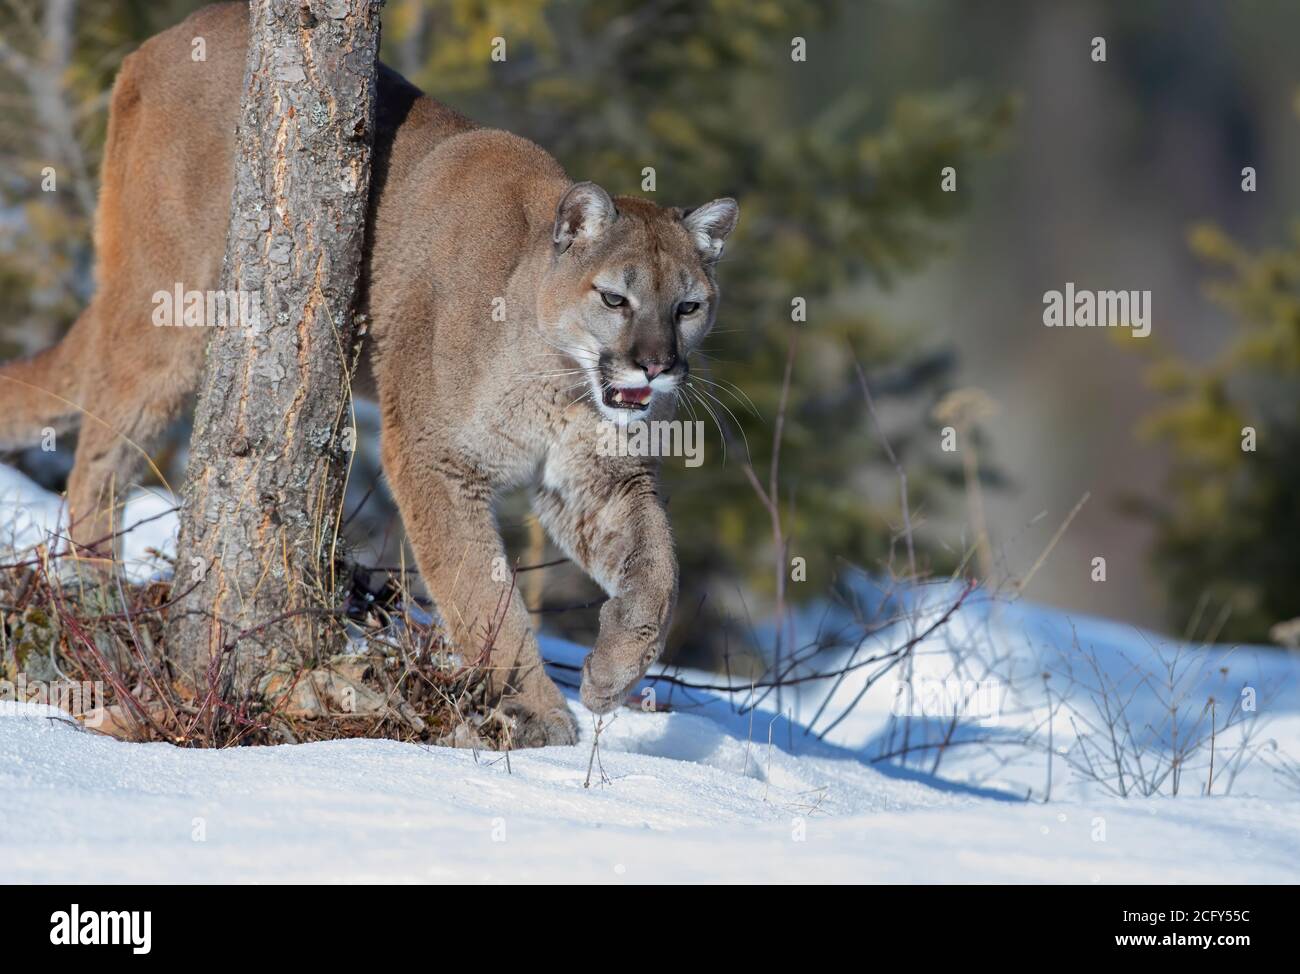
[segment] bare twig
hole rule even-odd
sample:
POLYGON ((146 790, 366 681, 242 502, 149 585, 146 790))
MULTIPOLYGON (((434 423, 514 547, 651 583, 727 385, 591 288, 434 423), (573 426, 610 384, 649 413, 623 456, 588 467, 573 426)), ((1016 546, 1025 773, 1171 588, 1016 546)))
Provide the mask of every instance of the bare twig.
POLYGON ((1075 517, 1090 497, 1090 492, 1086 490, 1058 528, 1048 543, 1024 577, 1016 585, 1017 592, 1023 592, 1064 534, 1075 517))
MULTIPOLYGON (((774 426, 768 485, 766 489, 761 484, 747 456, 743 469, 752 488, 769 514, 773 535, 775 596, 775 635, 772 653, 775 669, 779 672, 782 667, 783 648, 786 635, 786 599, 787 545, 782 526, 779 491, 779 469, 780 453, 793 368, 797 346, 797 332, 791 330, 776 420, 774 426)), ((781 686, 776 687, 778 710, 781 704, 781 686)))
POLYGON ((906 472, 892 448, 881 424, 865 374, 860 363, 855 356, 854 365, 863 395, 868 407, 869 413, 883 448, 899 479, 900 504, 908 558, 909 578, 914 580, 917 576, 912 524, 910 513, 908 483, 906 472))

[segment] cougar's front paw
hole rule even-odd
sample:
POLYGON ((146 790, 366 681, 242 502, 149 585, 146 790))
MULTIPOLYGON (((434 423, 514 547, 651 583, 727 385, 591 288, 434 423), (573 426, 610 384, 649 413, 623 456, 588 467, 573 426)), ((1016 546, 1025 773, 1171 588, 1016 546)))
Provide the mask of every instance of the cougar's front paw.
POLYGON ((588 710, 597 715, 608 714, 619 708, 626 698, 628 691, 640 676, 633 676, 630 680, 616 679, 612 681, 605 681, 591 676, 590 657, 584 666, 580 694, 581 701, 588 710))
POLYGON ((580 696, 583 703, 594 714, 603 715, 617 709, 659 654, 661 647, 659 626, 646 625, 623 628, 615 614, 602 611, 600 632, 595 646, 583 664, 580 696))
POLYGON ((578 740, 577 723, 567 707, 536 711, 519 702, 505 704, 502 709, 513 721, 511 740, 514 748, 529 748, 553 745, 575 745, 578 740))

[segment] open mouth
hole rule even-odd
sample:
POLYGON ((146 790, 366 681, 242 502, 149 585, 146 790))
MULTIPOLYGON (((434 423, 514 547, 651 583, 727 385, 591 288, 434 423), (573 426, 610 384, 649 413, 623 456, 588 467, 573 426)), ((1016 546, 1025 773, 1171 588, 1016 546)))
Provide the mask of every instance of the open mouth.
POLYGON ((641 411, 648 409, 652 393, 651 389, 648 385, 639 387, 627 387, 607 386, 603 389, 602 396, 603 402, 608 408, 641 411))

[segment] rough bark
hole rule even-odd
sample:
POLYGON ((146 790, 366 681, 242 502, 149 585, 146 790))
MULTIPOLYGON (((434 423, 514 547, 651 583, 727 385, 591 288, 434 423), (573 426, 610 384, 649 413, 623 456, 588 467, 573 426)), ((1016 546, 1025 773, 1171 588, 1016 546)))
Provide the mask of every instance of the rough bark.
POLYGON ((196 414, 182 513, 174 595, 185 593, 169 617, 168 644, 183 681, 205 689, 217 659, 241 697, 271 665, 309 661, 327 649, 324 611, 336 603, 332 568, 351 438, 348 379, 355 356, 354 308, 364 237, 373 138, 380 0, 252 0, 250 42, 235 156, 236 173, 221 288, 261 296, 254 322, 214 328, 196 414))

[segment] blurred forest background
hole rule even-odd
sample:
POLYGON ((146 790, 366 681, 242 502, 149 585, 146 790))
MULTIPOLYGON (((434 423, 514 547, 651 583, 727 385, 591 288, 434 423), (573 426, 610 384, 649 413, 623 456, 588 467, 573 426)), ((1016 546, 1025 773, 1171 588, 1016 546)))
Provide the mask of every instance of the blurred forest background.
MULTIPOLYGON (((723 309, 699 367, 710 432, 702 468, 669 460, 664 480, 682 561, 683 592, 673 650, 682 661, 715 666, 724 643, 749 641, 750 621, 769 614, 774 595, 772 517, 744 471, 747 458, 765 486, 788 355, 795 348, 779 462, 779 504, 788 556, 805 559, 807 579, 787 585, 793 602, 820 601, 850 565, 905 574, 897 482, 859 388, 855 361, 865 370, 887 438, 906 470, 920 571, 985 573, 994 585, 1021 578, 1084 492, 1091 497, 1026 591, 1030 598, 1195 636, 1265 641, 1274 625, 1300 615, 1300 184, 1300 88, 1295 51, 1300 9, 1290 2, 838 2, 818 0, 387 0, 384 17, 384 59, 430 93, 481 122, 528 136, 552 152, 575 178, 595 179, 614 193, 641 193, 644 167, 654 167, 656 201, 690 206, 727 193, 741 200, 741 223, 720 269, 723 309), (1152 337, 1042 327, 1042 294, 1072 281, 1080 288, 1152 290, 1152 337), (955 389, 992 407, 963 434, 963 449, 975 448, 989 547, 977 559, 963 455, 943 452, 940 432, 955 389), (1241 427, 1258 429, 1258 451, 1241 451, 1241 427), (1257 190, 1242 191, 1244 166, 1257 170, 1257 190), (490 60, 494 37, 506 38, 506 60, 490 60), (1106 581, 1091 579, 1095 556, 1107 559, 1106 581), (1107 40, 1106 62, 1091 60, 1096 36, 1107 40), (791 60, 794 37, 806 40, 806 61, 791 60), (957 191, 943 191, 943 168, 954 167, 957 191), (794 298, 806 303, 806 321, 791 320, 794 298)), ((90 232, 109 90, 118 63, 142 40, 203 4, 178 0, 0 0, 0 358, 33 352, 55 341, 93 290, 90 232), (39 191, 43 166, 59 172, 59 192, 39 191)), ((362 451, 352 505, 366 504, 352 526, 390 564, 395 533, 372 456, 362 451)), ((570 565, 522 576, 535 607, 582 603, 595 592, 570 565)), ((504 505, 502 525, 524 563, 550 558, 519 496, 504 505)), ((20 462, 46 484, 61 488, 71 452, 27 452, 20 462)), ((581 640, 594 632, 594 611, 546 614, 549 623, 581 640)), ((189 431, 180 428, 164 461, 177 470, 189 431)))

